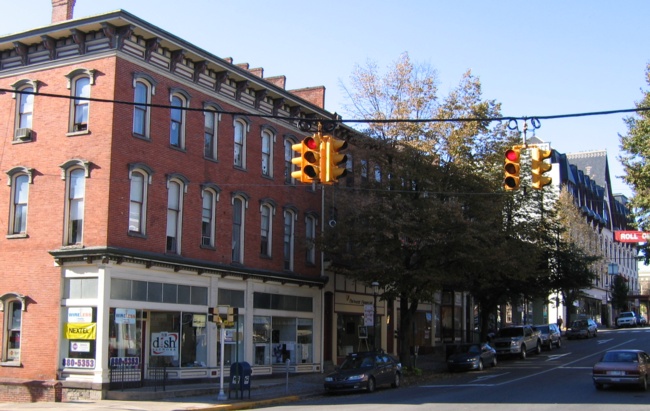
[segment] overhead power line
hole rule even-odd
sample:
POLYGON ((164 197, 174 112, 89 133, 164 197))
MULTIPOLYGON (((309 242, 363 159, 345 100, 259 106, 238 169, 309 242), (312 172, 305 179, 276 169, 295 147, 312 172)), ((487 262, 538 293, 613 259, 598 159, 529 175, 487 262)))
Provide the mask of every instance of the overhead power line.
MULTIPOLYGON (((650 107, 640 107, 636 108, 576 113, 539 116, 513 116, 491 117, 465 117, 443 118, 411 119, 396 118, 392 119, 346 119, 335 116, 335 118, 323 118, 322 120, 337 123, 416 123, 439 122, 508 122, 509 126, 514 123, 514 130, 517 121, 530 121, 539 124, 539 120, 548 120, 566 118, 608 115, 650 111, 650 107)), ((292 121, 305 121, 305 117, 289 117, 270 114, 220 110, 209 108, 203 108, 183 107, 149 103, 138 103, 130 101, 84 97, 37 92, 30 92, 19 90, 0 88, 0 93, 7 93, 30 94, 37 96, 106 103, 169 109, 176 109, 188 111, 205 112, 209 111, 233 116, 242 115, 253 117, 271 118, 292 121)))

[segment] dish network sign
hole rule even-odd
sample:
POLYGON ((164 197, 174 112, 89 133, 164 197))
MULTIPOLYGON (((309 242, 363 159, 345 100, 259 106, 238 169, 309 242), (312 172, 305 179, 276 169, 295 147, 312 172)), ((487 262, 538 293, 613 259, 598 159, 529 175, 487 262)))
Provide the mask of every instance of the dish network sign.
POLYGON ((615 231, 615 240, 619 242, 632 243, 642 243, 647 242, 650 237, 650 232, 632 231, 615 231))

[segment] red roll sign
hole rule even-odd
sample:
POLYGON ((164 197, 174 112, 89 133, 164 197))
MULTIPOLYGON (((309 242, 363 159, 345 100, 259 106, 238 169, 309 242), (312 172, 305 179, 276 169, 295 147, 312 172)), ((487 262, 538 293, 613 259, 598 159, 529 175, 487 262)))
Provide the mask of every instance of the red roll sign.
POLYGON ((630 243, 642 243, 647 242, 650 237, 650 232, 632 231, 615 231, 615 240, 619 242, 630 243))

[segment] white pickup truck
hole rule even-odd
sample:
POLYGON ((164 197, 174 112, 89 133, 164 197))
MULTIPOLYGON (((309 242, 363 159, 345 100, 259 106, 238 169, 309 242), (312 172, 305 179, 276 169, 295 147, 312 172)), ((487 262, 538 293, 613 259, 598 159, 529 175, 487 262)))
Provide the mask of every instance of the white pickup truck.
POLYGON ((541 338, 540 332, 535 330, 530 325, 520 325, 518 326, 512 326, 501 328, 491 342, 492 347, 496 350, 497 355, 517 355, 524 360, 527 356, 528 352, 540 353, 542 349, 541 338))

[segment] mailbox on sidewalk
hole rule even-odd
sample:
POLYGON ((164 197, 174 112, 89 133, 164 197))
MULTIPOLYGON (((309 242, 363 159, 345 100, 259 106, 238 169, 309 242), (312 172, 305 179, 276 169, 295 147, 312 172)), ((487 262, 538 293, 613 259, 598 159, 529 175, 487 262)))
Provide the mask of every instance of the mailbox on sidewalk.
POLYGON ((237 398, 243 398, 244 390, 248 390, 248 397, 250 398, 251 383, 252 369, 249 363, 245 362, 236 362, 231 365, 230 372, 229 399, 234 389, 237 398))

